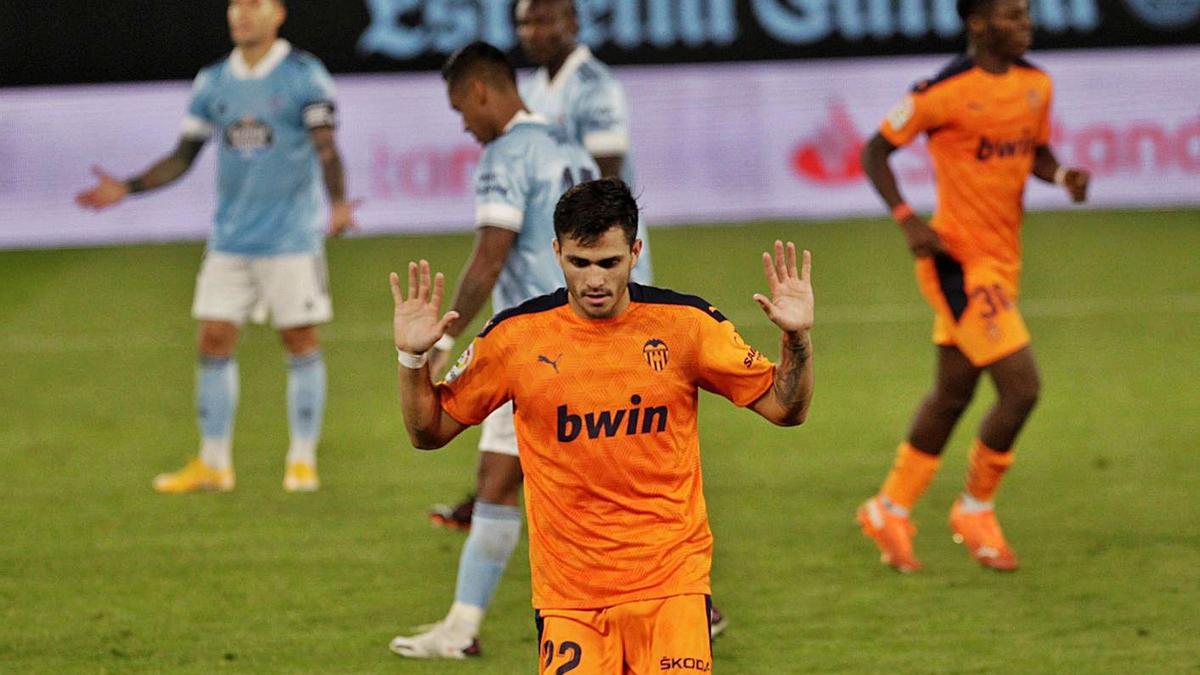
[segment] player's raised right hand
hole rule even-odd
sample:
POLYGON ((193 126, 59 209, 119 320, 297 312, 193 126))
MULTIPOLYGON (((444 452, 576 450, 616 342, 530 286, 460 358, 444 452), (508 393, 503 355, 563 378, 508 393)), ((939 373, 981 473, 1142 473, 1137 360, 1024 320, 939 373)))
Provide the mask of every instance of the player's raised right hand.
POLYGON ((444 276, 439 272, 431 278, 429 262, 421 259, 420 263, 410 262, 408 266, 408 290, 405 294, 401 288, 399 276, 394 272, 390 274, 389 280, 394 302, 394 339, 396 348, 412 354, 421 354, 429 351, 444 334, 449 324, 459 317, 458 312, 451 310, 439 318, 440 308, 444 293, 444 276))
POLYGON ((79 192, 75 198, 76 204, 82 207, 98 210, 115 204, 123 199, 129 192, 128 186, 123 182, 118 180, 106 172, 99 166, 92 166, 92 172, 98 179, 98 183, 92 188, 79 192))
POLYGON ((931 257, 945 250, 937 233, 918 216, 911 215, 900 224, 909 247, 915 257, 931 257))

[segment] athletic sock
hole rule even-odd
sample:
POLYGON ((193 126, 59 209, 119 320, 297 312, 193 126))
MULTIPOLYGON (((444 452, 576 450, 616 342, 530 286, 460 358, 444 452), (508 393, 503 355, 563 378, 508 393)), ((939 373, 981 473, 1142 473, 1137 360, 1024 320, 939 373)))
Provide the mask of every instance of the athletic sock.
POLYGON ((231 452, 231 439, 239 391, 238 364, 232 357, 217 357, 201 355, 197 368, 196 400, 198 421, 201 433, 200 459, 210 468, 221 470, 229 469, 232 465, 231 452))
POLYGON ((969 514, 981 513, 994 510, 994 504, 990 501, 980 501, 968 493, 963 492, 960 499, 959 506, 959 510, 964 513, 969 514))
POLYGON ((972 447, 969 458, 969 466, 966 479, 965 494, 969 495, 980 502, 991 503, 993 499, 1003 476, 1012 464, 1015 454, 1010 450, 1002 452, 994 450, 988 447, 980 440, 976 439, 972 447))
POLYGON ((316 466, 316 449, 320 434, 326 395, 326 370, 321 350, 298 356, 289 356, 287 394, 290 443, 287 459, 287 463, 301 462, 316 466))
POLYGON ((465 641, 474 639, 478 636, 485 611, 484 608, 455 601, 443 622, 443 623, 449 633, 465 641))
POLYGON ((920 451, 907 442, 903 442, 898 447, 894 463, 881 489, 880 494, 884 501, 885 505, 890 504, 903 510, 905 516, 927 488, 937 471, 940 464, 940 457, 920 451))
POLYGON ((489 605, 508 561, 518 542, 522 525, 520 509, 515 506, 501 505, 477 501, 474 508, 470 530, 461 554, 456 584, 455 605, 465 605, 479 609, 477 620, 472 627, 474 637, 482 620, 482 613, 489 605))

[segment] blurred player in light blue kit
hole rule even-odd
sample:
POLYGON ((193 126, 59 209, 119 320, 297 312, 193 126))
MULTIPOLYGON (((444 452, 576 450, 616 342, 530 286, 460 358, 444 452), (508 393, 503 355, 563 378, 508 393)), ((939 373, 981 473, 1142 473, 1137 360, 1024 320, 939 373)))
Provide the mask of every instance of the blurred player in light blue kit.
POLYGON ((318 59, 277 37, 287 13, 282 0, 229 0, 227 15, 234 50, 227 58, 202 70, 197 76, 179 144, 173 152, 142 173, 122 182, 95 167, 98 183, 75 198, 82 207, 101 209, 118 203, 128 195, 164 187, 186 173, 209 138, 215 135, 219 146, 217 202, 212 233, 197 281, 192 314, 200 323, 197 407, 202 440, 199 455, 177 472, 158 475, 153 486, 159 492, 229 491, 234 488, 231 443, 239 386, 235 348, 240 329, 247 319, 264 320, 268 314, 288 353, 287 393, 290 440, 283 485, 288 492, 317 490, 316 455, 326 396, 326 374, 316 326, 332 318, 323 243, 325 233, 320 194, 322 182, 332 204, 327 233, 334 236, 354 226, 352 211, 356 204, 345 199, 343 167, 335 142, 334 91, 332 78, 318 59))
MULTIPOLYGON (((439 348, 432 351, 431 373, 438 373, 445 367, 454 338, 462 334, 491 296, 493 311, 497 313, 564 286, 565 280, 551 243, 555 238, 552 216, 559 197, 575 184, 599 178, 600 169, 589 154, 541 116, 529 112, 518 94, 514 69, 502 51, 478 41, 451 56, 443 69, 452 108, 461 115, 465 127, 485 148, 476 169, 474 181, 477 235, 472 253, 455 293, 451 308, 459 315, 449 326, 439 348)), ((411 658, 461 658, 479 654, 478 634, 484 614, 520 536, 521 514, 518 503, 522 478, 511 403, 496 410, 482 423, 481 452, 474 520, 460 557, 454 602, 446 618, 418 635, 394 638, 390 646, 395 653, 411 658)))
MULTIPOLYGON (((577 43, 578 26, 573 0, 520 0, 514 9, 522 48, 529 59, 540 66, 530 77, 523 78, 518 87, 521 98, 528 109, 544 117, 565 136, 584 147, 597 163, 602 177, 619 177, 636 191, 630 154, 628 108, 623 88, 605 65, 593 57, 588 47, 577 43)), ((472 526, 475 494, 455 506, 436 504, 429 513, 433 523, 457 529, 467 529, 472 526)), ((633 281, 643 284, 652 283, 650 250, 644 223, 639 223, 638 237, 646 244, 634 270, 633 281)), ((517 467, 513 466, 514 473, 507 477, 491 475, 503 469, 484 460, 480 469, 480 482, 495 480, 515 484, 521 479, 517 467)))
MULTIPOLYGON (((515 11, 521 47, 526 56, 539 67, 531 76, 520 80, 519 91, 522 99, 531 110, 544 116, 587 150, 600 166, 602 177, 617 177, 636 191, 636 184, 631 156, 628 105, 623 87, 606 65, 594 57, 587 46, 577 43, 578 23, 573 0, 518 0, 515 11)), ((652 281, 649 251, 645 248, 635 268, 633 281, 647 285, 652 281)), ((638 238, 648 242, 645 225, 639 221, 638 238)))

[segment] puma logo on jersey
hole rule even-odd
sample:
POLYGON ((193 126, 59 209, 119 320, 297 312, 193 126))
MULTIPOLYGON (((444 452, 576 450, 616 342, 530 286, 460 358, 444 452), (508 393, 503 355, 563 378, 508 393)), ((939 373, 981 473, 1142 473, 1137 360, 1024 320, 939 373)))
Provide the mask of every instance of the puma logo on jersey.
POLYGON ((547 357, 543 355, 538 354, 538 362, 547 364, 551 366, 556 374, 560 373, 557 364, 559 360, 561 360, 562 355, 563 354, 559 353, 556 359, 552 360, 547 357))
POLYGON ((642 401, 641 395, 634 394, 630 400, 634 407, 628 409, 606 410, 581 414, 571 413, 567 405, 560 405, 557 409, 557 440, 562 443, 574 442, 585 431, 588 439, 611 438, 620 435, 633 435, 653 433, 660 433, 666 430, 669 412, 666 406, 650 406, 638 408, 642 401))

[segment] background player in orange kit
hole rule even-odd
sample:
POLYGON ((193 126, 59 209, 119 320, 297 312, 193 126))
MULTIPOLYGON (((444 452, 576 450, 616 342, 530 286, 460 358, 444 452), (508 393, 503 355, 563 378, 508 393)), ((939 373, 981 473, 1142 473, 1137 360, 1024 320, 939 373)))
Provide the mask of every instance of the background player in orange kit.
POLYGON ((971 451, 965 489, 950 511, 950 528, 979 563, 998 570, 1016 570, 1018 563, 996 520, 992 501, 1002 476, 1012 463, 1014 441, 1038 399, 1039 377, 1027 329, 1017 308, 1023 190, 1029 174, 1064 187, 1075 202, 1085 201, 1089 173, 1060 166, 1050 148, 1051 77, 1022 58, 1033 39, 1028 0, 958 0, 957 8, 968 33, 968 49, 932 80, 921 82, 889 113, 862 153, 863 168, 902 229, 916 260, 916 274, 923 294, 935 311, 933 338, 939 352, 935 385, 918 409, 906 441, 899 446, 895 462, 880 491, 859 508, 857 516, 865 534, 876 541, 885 563, 905 573, 921 568, 912 550, 909 511, 933 478, 948 437, 973 396, 981 372, 988 371, 997 389, 997 401, 982 423, 971 451), (888 162, 889 154, 925 131, 937 181, 938 206, 928 226, 903 200, 888 162))
POLYGON ((714 391, 780 425, 800 425, 807 415, 813 384, 810 331, 814 309, 807 251, 798 270, 794 245, 775 242, 775 255, 763 254, 770 295, 753 297, 782 332, 780 363, 774 365, 742 340, 725 316, 699 298, 629 282, 642 245, 636 238, 639 208, 625 184, 613 178, 576 185, 561 198, 556 209, 554 246, 568 286, 503 312, 492 319, 439 385, 429 382, 428 353, 457 313, 439 314, 444 282, 425 262, 409 264, 407 294, 396 275, 391 275, 401 405, 410 439, 419 448, 439 448, 506 402, 512 400, 524 472, 534 606, 537 610, 541 673, 571 664, 573 674, 657 672, 663 663, 711 670, 708 597, 712 549, 700 471, 697 408, 699 389, 714 391))

